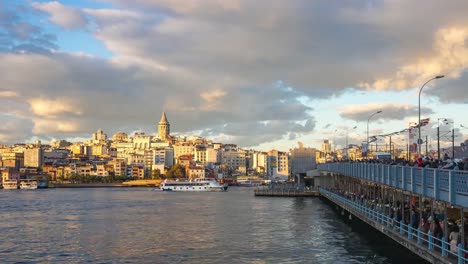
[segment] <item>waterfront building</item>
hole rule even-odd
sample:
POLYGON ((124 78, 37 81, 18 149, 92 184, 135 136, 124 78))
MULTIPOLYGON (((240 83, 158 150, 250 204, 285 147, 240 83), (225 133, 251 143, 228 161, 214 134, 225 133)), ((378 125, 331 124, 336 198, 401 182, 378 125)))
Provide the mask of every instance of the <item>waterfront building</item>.
POLYGON ((114 172, 115 176, 126 175, 126 160, 121 158, 115 158, 109 163, 113 166, 114 172))
POLYGON ((115 142, 126 142, 128 139, 128 135, 126 133, 122 132, 119 132, 115 133, 112 137, 112 141, 115 142))
POLYGON ((1 176, 0 181, 1 179, 1 183, 2 182, 10 180, 18 180, 20 179, 20 175, 19 171, 13 168, 1 168, 0 170, 1 176))
POLYGON ((204 167, 198 166, 189 166, 187 167, 186 168, 186 173, 189 179, 201 178, 205 178, 205 171, 204 167))
POLYGON ((160 120, 158 124, 158 135, 161 140, 166 141, 170 141, 170 124, 167 119, 165 112, 163 112, 160 120))
POLYGON ((106 169, 104 164, 98 164, 97 166, 96 164, 95 170, 93 174, 96 176, 99 176, 104 177, 109 176, 109 172, 106 169))
POLYGON ((207 150, 205 146, 198 146, 195 148, 194 155, 194 161, 198 163, 205 164, 207 161, 207 156, 206 158, 207 151, 205 150, 207 150))
POLYGON ((137 132, 139 133, 135 133, 135 134, 132 141, 133 143, 133 148, 137 150, 146 150, 150 148, 151 146, 151 136, 148 136, 146 135, 142 132, 137 132))
POLYGON ((193 162, 193 156, 189 154, 185 155, 182 155, 177 158, 177 163, 185 167, 186 167, 190 166, 193 162))
POLYGON ((264 152, 255 152, 253 153, 252 154, 252 169, 256 172, 261 174, 264 175, 267 173, 267 168, 271 167, 269 165, 268 153, 264 152))
POLYGON ((71 145, 73 144, 65 140, 56 140, 58 141, 54 141, 52 145, 54 148, 58 148, 58 149, 62 148, 66 148, 70 146, 71 145))
POLYGON ((206 163, 219 163, 220 161, 220 152, 216 149, 211 147, 207 147, 206 150, 206 163))
POLYGON ((173 145, 174 153, 174 158, 178 160, 179 156, 186 155, 191 155, 193 156, 195 152, 195 146, 191 143, 175 143, 177 144, 173 145))
POLYGON ((106 141, 107 139, 107 134, 106 134, 101 130, 103 129, 98 129, 98 131, 97 132, 92 134, 92 140, 95 142, 106 141))
POLYGON ((13 162, 15 165, 15 167, 18 171, 20 167, 24 167, 24 150, 22 150, 22 152, 16 152, 10 151, 12 152, 6 152, 2 153, 2 161, 5 161, 10 160, 8 163, 11 165, 13 162))
POLYGON ((221 150, 221 164, 225 165, 232 169, 236 170, 240 167, 245 167, 246 165, 246 156, 245 151, 235 148, 228 147, 221 150))
POLYGON ((268 152, 268 156, 270 160, 270 169, 268 170, 270 178, 275 179, 287 180, 289 176, 290 172, 289 171, 289 158, 288 153, 275 150, 272 150, 268 152))
POLYGON ((144 179, 145 177, 145 169, 144 165, 133 164, 126 166, 126 176, 128 177, 132 177, 138 179, 144 179))
POLYGON ((325 153, 331 153, 331 143, 330 145, 329 140, 324 140, 322 144, 321 151, 325 153))
POLYGON ((299 144, 299 147, 290 150, 291 156, 291 172, 293 175, 300 174, 305 174, 307 171, 312 170, 316 168, 316 150, 317 149, 304 147, 302 144, 299 144))
POLYGON ((105 155, 108 155, 108 149, 106 144, 95 144, 91 146, 91 155, 97 157, 105 155))

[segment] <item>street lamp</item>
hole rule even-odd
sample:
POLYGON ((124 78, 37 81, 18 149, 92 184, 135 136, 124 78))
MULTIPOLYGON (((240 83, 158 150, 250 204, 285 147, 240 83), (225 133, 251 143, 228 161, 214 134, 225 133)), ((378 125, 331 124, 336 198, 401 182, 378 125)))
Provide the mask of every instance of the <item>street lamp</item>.
POLYGON ((355 126, 351 129, 347 129, 346 132, 346 147, 345 147, 347 150, 348 146, 348 138, 349 130, 353 130, 357 128, 357 126, 355 126))
POLYGON ((437 136, 437 144, 438 158, 440 161, 440 120, 443 120, 445 122, 448 120, 445 118, 438 118, 437 136))
MULTIPOLYGON (((348 138, 349 130, 351 129, 347 128, 346 131, 346 141, 344 151, 346 157, 348 156, 348 152, 347 152, 349 147, 348 142, 348 138)), ((357 126, 355 126, 350 130, 353 130, 357 128, 357 126)))
POLYGON ((420 99, 421 93, 426 84, 433 80, 442 78, 445 76, 443 75, 439 75, 430 79, 424 83, 421 87, 419 91, 418 102, 418 142, 417 140, 418 148, 418 155, 421 155, 421 146, 422 142, 421 137, 421 116, 420 103, 420 99))
POLYGON ((368 118, 367 123, 367 146, 366 157, 368 157, 369 149, 369 122, 372 117, 377 114, 382 113, 382 111, 380 110, 374 113, 368 118))

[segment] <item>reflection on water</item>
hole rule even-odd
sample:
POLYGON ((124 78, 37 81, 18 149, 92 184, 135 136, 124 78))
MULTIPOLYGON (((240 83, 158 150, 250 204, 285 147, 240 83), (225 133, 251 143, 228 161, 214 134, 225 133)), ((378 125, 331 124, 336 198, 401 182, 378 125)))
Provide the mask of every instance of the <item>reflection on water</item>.
POLYGON ((318 199, 302 198, 255 198, 250 188, 232 188, 227 193, 176 193, 154 192, 147 188, 109 189, 60 189, 0 192, 0 259, 2 263, 17 262, 49 263, 54 262, 80 263, 84 262, 101 263, 276 263, 389 263, 412 257, 403 252, 391 252, 388 245, 388 241, 363 235, 365 231, 356 232, 327 205, 318 199))

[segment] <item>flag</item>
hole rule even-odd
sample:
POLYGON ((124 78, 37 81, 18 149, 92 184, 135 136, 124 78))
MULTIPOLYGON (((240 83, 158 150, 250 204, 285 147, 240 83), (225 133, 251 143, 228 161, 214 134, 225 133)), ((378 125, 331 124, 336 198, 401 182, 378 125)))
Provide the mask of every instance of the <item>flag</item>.
POLYGON ((420 127, 425 126, 428 124, 429 124, 430 120, 430 118, 424 118, 426 119, 422 119, 421 118, 420 123, 417 127, 422 126, 420 127))

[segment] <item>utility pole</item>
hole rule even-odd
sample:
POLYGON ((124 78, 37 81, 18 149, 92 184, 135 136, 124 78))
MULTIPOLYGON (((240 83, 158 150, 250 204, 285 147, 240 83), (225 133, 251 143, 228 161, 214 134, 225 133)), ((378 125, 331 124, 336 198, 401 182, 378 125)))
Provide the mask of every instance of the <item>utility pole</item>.
POLYGON ((428 136, 427 135, 425 136, 426 142, 426 152, 425 154, 427 157, 428 153, 428 136))
POLYGON ((455 159, 455 153, 454 140, 454 136, 455 138, 454 133, 454 128, 452 128, 452 160, 455 159))
POLYGON ((440 156, 440 129, 438 125, 437 130, 437 145, 438 157, 439 161, 441 159, 440 156))

